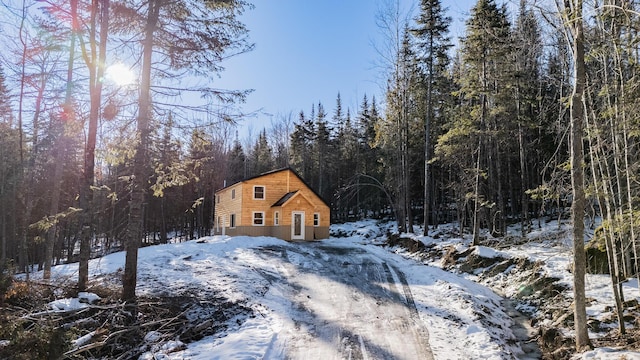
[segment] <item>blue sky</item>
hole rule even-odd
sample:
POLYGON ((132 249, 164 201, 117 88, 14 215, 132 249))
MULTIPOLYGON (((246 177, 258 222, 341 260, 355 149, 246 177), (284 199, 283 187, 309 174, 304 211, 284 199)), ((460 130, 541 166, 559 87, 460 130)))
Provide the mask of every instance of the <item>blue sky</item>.
MULTIPOLYGON (((253 118, 245 120, 241 126, 242 132, 246 134, 250 130, 254 135, 263 128, 269 128, 272 120, 291 113, 296 120, 301 109, 309 114, 312 104, 322 103, 330 117, 335 107, 337 93, 341 94, 343 109, 350 108, 352 115, 357 111, 365 92, 370 100, 374 96, 380 101, 383 96, 379 67, 380 57, 373 44, 380 44, 380 30, 376 24, 376 19, 382 0, 256 0, 254 9, 246 12, 242 19, 250 31, 250 39, 256 44, 253 51, 231 59, 224 65, 226 69, 216 87, 231 89, 255 89, 241 108, 245 112, 258 112, 253 118)), ((476 0, 444 0, 443 4, 454 23, 450 34, 453 41, 463 34, 464 22, 476 0)), ((418 1, 402 0, 402 5, 406 10, 413 6, 418 9, 418 1)))

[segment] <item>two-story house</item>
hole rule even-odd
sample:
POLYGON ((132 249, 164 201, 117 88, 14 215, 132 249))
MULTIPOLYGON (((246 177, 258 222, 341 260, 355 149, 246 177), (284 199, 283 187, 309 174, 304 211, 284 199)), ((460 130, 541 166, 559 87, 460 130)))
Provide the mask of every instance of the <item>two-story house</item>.
POLYGON ((330 207, 296 172, 289 168, 285 168, 265 173, 236 183, 217 191, 215 195, 215 234, 259 236, 272 236, 291 241, 324 239, 329 237, 330 213, 330 207))

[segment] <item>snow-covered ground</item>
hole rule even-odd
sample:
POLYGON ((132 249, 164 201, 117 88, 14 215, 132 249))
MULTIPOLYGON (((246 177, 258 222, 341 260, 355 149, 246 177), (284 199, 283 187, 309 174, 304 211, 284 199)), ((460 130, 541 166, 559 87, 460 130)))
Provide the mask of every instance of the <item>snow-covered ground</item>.
MULTIPOLYGON (((558 284, 563 285, 570 289, 573 287, 573 276, 570 270, 573 257, 570 222, 559 222, 555 220, 546 222, 542 220, 534 222, 534 230, 527 234, 527 241, 516 245, 500 246, 499 250, 482 246, 475 247, 474 253, 486 258, 496 257, 507 258, 526 258, 533 262, 539 262, 546 276, 559 279, 558 284)), ((612 316, 611 308, 615 306, 610 276, 604 275, 586 274, 586 297, 590 300, 587 307, 588 318, 603 320, 612 316)), ((452 246, 462 252, 471 246, 471 241, 469 237, 462 238, 446 235, 455 233, 456 227, 449 225, 444 225, 427 237, 405 234, 407 236, 422 242, 427 245, 436 245, 440 248, 452 246)), ((513 281, 514 276, 508 276, 509 271, 515 271, 509 267, 502 273, 495 276, 490 280, 485 279, 484 283, 500 290, 503 295, 510 298, 516 297, 519 292, 527 290, 527 284, 513 281)), ((611 359, 622 360, 640 359, 640 352, 621 350, 610 348, 599 348, 573 357, 574 360, 584 359, 607 360, 611 359)), ((640 299, 640 292, 635 278, 622 284, 626 300, 640 299)), ((521 232, 520 226, 516 225, 508 228, 508 234, 514 237, 519 237, 521 232)), ((459 274, 466 278, 479 282, 479 278, 471 274, 459 274)), ((426 264, 434 266, 442 266, 440 259, 436 259, 426 264)), ((551 319, 540 322, 538 326, 551 325, 551 319)), ((518 308, 533 313, 537 310, 524 306, 518 308)), ((590 332, 590 338, 595 338, 602 335, 590 332)), ((633 328, 633 324, 626 323, 627 329, 633 328)), ((489 241, 496 240, 485 234, 489 241)), ((585 238, 590 238, 592 234, 586 234, 585 238)), ((566 335, 574 336, 570 330, 566 335)), ((413 255, 404 253, 408 258, 413 255)), ((400 248, 395 252, 404 252, 400 248)), ((483 269, 477 269, 478 274, 483 269)), ((571 290, 567 295, 572 296, 571 290)), ((587 228, 587 232, 592 231, 587 228)))
MULTIPOLYGON (((155 333, 148 334, 150 345, 140 359, 345 359, 527 359, 513 335, 511 319, 501 307, 502 299, 486 287, 475 283, 473 275, 452 274, 441 269, 439 259, 424 264, 402 249, 380 246, 386 233, 374 220, 356 223, 332 226, 332 233, 343 236, 312 243, 289 243, 269 237, 207 237, 195 241, 142 248, 139 253, 138 295, 188 294, 204 301, 209 297, 222 296, 233 302, 240 302, 252 310, 252 315, 241 315, 229 321, 225 330, 184 345, 155 333)), ((554 222, 529 235, 532 242, 498 251, 487 248, 477 248, 486 258, 494 255, 525 256, 545 262, 545 270, 571 285, 568 269, 571 248, 568 240, 557 239, 563 233, 554 222)), ((587 310, 591 316, 596 316, 613 303, 608 276, 589 275, 587 296, 596 299, 587 310)), ((91 278, 107 277, 122 270, 124 263, 124 253, 115 253, 90 262, 91 278)), ((640 359, 640 353, 598 349, 581 355, 580 359, 640 359)), ((435 232, 437 238, 416 237, 419 241, 440 246, 469 247, 468 239, 444 237, 445 232, 435 232)), ((77 271, 77 264, 55 266, 52 276, 73 277, 77 271)), ((637 286, 633 283, 626 290, 627 299, 638 296, 637 286)), ((517 291, 520 284, 513 284, 504 292, 517 291)), ((68 307, 75 301, 58 301, 68 307)), ((195 319, 203 314, 191 314, 195 319)))

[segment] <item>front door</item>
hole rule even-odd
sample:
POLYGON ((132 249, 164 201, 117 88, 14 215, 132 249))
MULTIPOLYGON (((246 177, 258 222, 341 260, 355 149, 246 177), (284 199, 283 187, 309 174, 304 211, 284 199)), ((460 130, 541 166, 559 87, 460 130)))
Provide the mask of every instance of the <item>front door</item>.
POLYGON ((304 240, 305 236, 305 212, 292 212, 292 227, 291 240, 304 240))

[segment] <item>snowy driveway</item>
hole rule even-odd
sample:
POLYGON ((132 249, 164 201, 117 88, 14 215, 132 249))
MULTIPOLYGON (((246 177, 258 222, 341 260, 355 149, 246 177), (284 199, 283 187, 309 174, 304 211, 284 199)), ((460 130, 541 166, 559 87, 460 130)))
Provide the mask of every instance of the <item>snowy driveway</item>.
MULTIPOLYGON (((184 309, 187 318, 198 328, 211 323, 211 312, 224 312, 228 320, 203 333, 202 338, 176 348, 162 342, 150 344, 149 349, 139 359, 241 360, 326 359, 396 359, 497 360, 518 358, 523 352, 510 328, 512 320, 501 306, 502 299, 487 288, 433 266, 396 254, 393 249, 377 245, 362 234, 310 243, 289 243, 270 237, 206 237, 195 241, 146 247, 139 250, 137 295, 144 297, 188 297, 195 306, 184 309), (228 308, 216 306, 221 301, 237 305, 228 308)), ((124 264, 124 252, 108 255, 90 262, 90 276, 98 282, 116 279, 124 264)), ((77 276, 77 263, 57 266, 54 270, 54 277, 67 278, 77 276)))
POLYGON ((336 247, 314 243, 291 246, 266 246, 259 253, 265 262, 272 264, 274 260, 279 264, 274 271, 259 271, 270 283, 272 287, 279 288, 282 295, 290 300, 292 321, 289 328, 283 328, 274 347, 281 354, 271 353, 273 357, 292 359, 434 359, 429 344, 428 330, 420 319, 406 276, 401 270, 361 248, 336 247))

